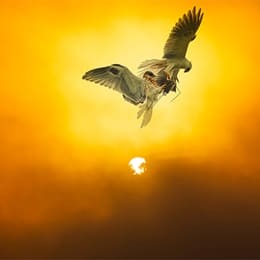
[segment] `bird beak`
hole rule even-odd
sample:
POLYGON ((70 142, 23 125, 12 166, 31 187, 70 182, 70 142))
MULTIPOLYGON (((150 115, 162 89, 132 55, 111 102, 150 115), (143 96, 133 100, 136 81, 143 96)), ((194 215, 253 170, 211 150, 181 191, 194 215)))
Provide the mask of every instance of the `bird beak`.
POLYGON ((191 68, 188 68, 184 70, 185 73, 190 71, 191 68))

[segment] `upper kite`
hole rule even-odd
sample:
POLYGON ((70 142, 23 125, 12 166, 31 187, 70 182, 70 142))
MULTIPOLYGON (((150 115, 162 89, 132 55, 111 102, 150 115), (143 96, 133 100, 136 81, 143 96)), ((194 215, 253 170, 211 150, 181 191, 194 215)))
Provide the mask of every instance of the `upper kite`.
POLYGON ((177 80, 177 75, 180 69, 184 69, 184 73, 190 71, 192 67, 192 63, 185 57, 187 50, 190 41, 194 40, 199 27, 202 21, 203 15, 200 8, 197 13, 196 7, 194 7, 185 14, 178 21, 172 29, 164 47, 164 52, 163 59, 155 59, 147 60, 141 63, 139 67, 141 75, 145 71, 149 70, 155 73, 158 73, 158 71, 162 70, 166 72, 170 75, 170 80, 177 80))

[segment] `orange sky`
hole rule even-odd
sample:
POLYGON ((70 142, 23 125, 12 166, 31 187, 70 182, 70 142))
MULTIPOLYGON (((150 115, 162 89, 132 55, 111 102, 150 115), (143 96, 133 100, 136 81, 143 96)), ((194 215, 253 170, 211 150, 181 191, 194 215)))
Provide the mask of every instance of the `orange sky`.
MULTIPOLYGON (((239 201, 247 198, 260 198, 256 194, 259 169, 259 147, 258 133, 260 120, 258 103, 259 89, 258 61, 260 57, 259 12, 260 4, 256 1, 168 1, 164 0, 116 1, 24 1, 12 0, 1 4, 0 14, 1 24, 1 95, 0 114, 2 125, 0 130, 2 179, 0 185, 0 224, 11 239, 34 229, 47 239, 50 230, 55 230, 58 242, 62 230, 72 223, 112 223, 119 210, 121 192, 131 204, 134 197, 139 197, 142 205, 148 205, 141 209, 144 219, 148 211, 154 218, 154 223, 160 222, 164 215, 158 215, 153 211, 152 194, 160 190, 158 184, 167 185, 167 179, 176 181, 173 161, 187 179, 193 179, 195 186, 208 185, 210 192, 218 194, 216 187, 226 190, 232 189, 239 201), (155 109, 151 123, 142 130, 136 118, 137 108, 124 101, 118 93, 81 79, 82 75, 89 69, 114 63, 123 64, 136 73, 138 65, 145 59, 161 57, 164 44, 172 27, 180 16, 195 5, 202 8, 205 14, 195 41, 190 44, 187 55, 194 65, 190 73, 179 73, 181 95, 171 104, 172 95, 162 99, 155 109), (133 177, 127 166, 129 160, 136 155, 147 157, 147 176, 133 177), (191 168, 196 167, 199 180, 190 175, 191 168), (238 185, 246 180, 247 185, 241 194, 238 185), (197 170, 200 164, 203 170, 197 170)), ((176 193, 182 202, 182 193, 176 193)))

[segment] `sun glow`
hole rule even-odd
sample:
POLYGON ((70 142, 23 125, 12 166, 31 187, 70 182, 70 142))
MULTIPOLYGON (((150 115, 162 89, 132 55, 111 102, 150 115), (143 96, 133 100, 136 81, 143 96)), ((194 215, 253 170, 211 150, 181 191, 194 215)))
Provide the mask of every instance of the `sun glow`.
POLYGON ((146 169, 145 167, 146 161, 144 158, 140 157, 135 157, 130 160, 129 165, 133 171, 134 175, 140 175, 144 173, 146 169))

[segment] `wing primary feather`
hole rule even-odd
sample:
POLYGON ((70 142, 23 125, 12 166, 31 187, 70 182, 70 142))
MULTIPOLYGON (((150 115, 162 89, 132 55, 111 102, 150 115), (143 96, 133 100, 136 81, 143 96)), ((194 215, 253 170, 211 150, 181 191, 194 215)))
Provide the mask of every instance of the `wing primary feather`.
POLYGON ((109 67, 100 67, 102 68, 97 68, 89 71, 84 74, 82 78, 86 80, 90 80, 91 82, 91 79, 94 79, 98 76, 107 72, 107 68, 109 67))
POLYGON ((188 12, 188 17, 189 21, 193 24, 194 22, 193 17, 190 9, 188 12))
POLYGON ((189 26, 189 20, 187 15, 185 13, 183 16, 183 21, 181 22, 185 25, 183 26, 189 26))
MULTIPOLYGON (((197 18, 198 22, 197 21, 197 26, 198 28, 201 22, 201 8, 200 8, 197 14, 197 18)), ((203 15, 203 14, 202 13, 202 15, 203 15)))
POLYGON ((191 11, 192 15, 194 24, 197 25, 198 23, 198 17, 196 13, 196 7, 193 7, 192 12, 191 11))
POLYGON ((199 24, 198 27, 201 23, 202 19, 204 15, 204 13, 202 13, 199 20, 199 24))

